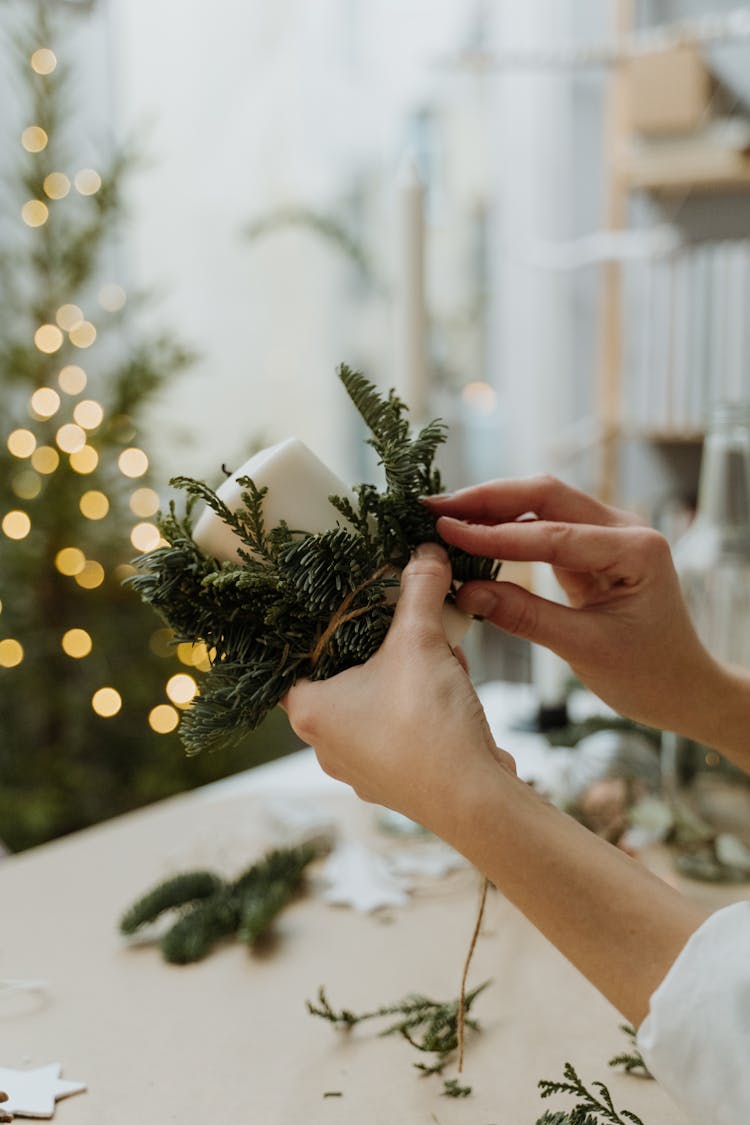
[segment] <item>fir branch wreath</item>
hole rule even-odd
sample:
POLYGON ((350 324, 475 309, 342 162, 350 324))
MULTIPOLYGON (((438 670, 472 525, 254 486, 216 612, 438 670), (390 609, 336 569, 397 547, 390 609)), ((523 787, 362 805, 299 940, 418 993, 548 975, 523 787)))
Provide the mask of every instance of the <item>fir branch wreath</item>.
MULTIPOLYGON (((433 461, 448 432, 444 423, 436 419, 412 434, 406 405, 392 389, 385 397, 361 373, 341 364, 338 377, 370 432, 367 442, 374 448, 384 472, 385 488, 366 483, 353 487, 356 503, 345 497, 329 497, 342 520, 333 530, 313 534, 285 525, 267 528, 262 507, 266 489, 258 488, 250 477, 240 478, 243 505, 232 512, 206 483, 181 475, 170 483, 188 494, 184 515, 178 515, 174 500, 157 520, 165 544, 136 559, 138 573, 128 581, 173 631, 175 642, 203 642, 211 654, 211 668, 193 705, 182 714, 180 732, 188 754, 239 741, 245 732, 255 728, 301 676, 322 680, 370 658, 383 642, 394 611, 392 591, 415 546, 425 541, 440 541, 433 518, 419 498, 442 491, 441 476, 433 461), (192 538, 192 512, 197 501, 206 503, 241 540, 240 562, 220 562, 204 553, 192 538)), ((471 555, 446 544, 454 578, 449 601, 464 580, 496 578, 500 564, 495 560, 471 555)))

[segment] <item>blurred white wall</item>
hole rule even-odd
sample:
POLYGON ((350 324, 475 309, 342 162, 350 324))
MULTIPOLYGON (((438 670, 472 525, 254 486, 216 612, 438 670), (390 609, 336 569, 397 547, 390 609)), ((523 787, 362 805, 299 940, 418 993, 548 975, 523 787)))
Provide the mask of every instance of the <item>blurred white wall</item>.
MULTIPOLYGON (((513 422, 506 427, 505 468, 516 475, 551 470, 565 477, 572 469, 557 453, 560 436, 594 405, 594 354, 596 302, 586 307, 582 323, 579 303, 581 282, 597 282, 596 270, 572 272, 544 268, 538 263, 540 246, 563 243, 596 229, 601 224, 602 202, 599 192, 598 160, 601 141, 598 119, 588 123, 588 134, 580 134, 580 108, 574 100, 581 73, 569 68, 518 65, 497 71, 494 86, 493 202, 495 219, 490 253, 492 302, 490 310, 491 364, 501 396, 501 412, 513 422)), ((607 42, 613 7, 589 0, 527 0, 494 6, 493 46, 506 57, 515 49, 532 54, 565 44, 607 42)), ((601 73, 590 96, 597 107, 601 102, 603 85, 601 73)))
POLYGON ((209 7, 194 0, 109 0, 111 48, 119 135, 136 135, 151 160, 133 179, 130 195, 131 219, 124 263, 132 284, 156 290, 148 312, 158 324, 167 322, 200 353, 199 361, 152 412, 150 441, 166 468, 217 479, 222 461, 235 468, 255 440, 267 444, 293 433, 304 439, 340 473, 352 474, 351 410, 333 374, 340 360, 372 363, 371 377, 389 385, 391 310, 382 298, 363 312, 352 267, 336 251, 310 233, 287 231, 250 244, 241 232, 249 221, 290 203, 340 215, 356 190, 378 208, 383 226, 374 233, 373 253, 379 270, 388 276, 393 264, 388 199, 403 152, 405 115, 436 84, 435 59, 454 47, 467 12, 459 0, 367 3, 363 0, 215 0, 209 7))

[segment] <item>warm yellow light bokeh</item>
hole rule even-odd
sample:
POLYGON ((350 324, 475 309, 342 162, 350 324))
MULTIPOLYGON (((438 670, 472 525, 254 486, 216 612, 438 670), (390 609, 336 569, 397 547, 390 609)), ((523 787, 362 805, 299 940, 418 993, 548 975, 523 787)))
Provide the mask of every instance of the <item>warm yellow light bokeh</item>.
POLYGON ((35 346, 42 352, 46 354, 52 354, 59 350, 63 343, 64 339, 63 333, 57 325, 49 324, 43 324, 36 331, 34 337, 35 346))
POLYGON ((69 331, 81 323, 84 318, 82 310, 76 304, 65 304, 58 309, 56 315, 56 321, 59 327, 65 331, 69 331))
POLYGON ((100 175, 94 169, 82 169, 76 173, 74 179, 75 187, 81 195, 89 196, 94 194, 100 189, 102 182, 100 175))
POLYGON ((12 455, 22 459, 31 457, 36 447, 36 437, 30 430, 21 428, 11 432, 7 440, 7 446, 9 451, 12 455))
POLYGON ((96 340, 96 329, 91 322, 84 320, 69 331, 69 339, 74 346, 80 349, 85 349, 91 346, 96 340))
POLYGON ((137 568, 129 563, 121 563, 116 566, 112 572, 115 581, 120 584, 137 573, 137 568))
POLYGON ((92 697, 91 704, 92 708, 97 715, 107 718, 115 716, 121 710, 122 704, 122 699, 119 693, 113 687, 104 687, 97 690, 92 697))
POLYGON ((55 70, 57 63, 57 59, 55 54, 50 48, 39 48, 33 52, 30 58, 30 64, 33 70, 38 74, 43 75, 47 75, 51 73, 55 70))
POLYGON ((11 668, 16 666, 22 662, 24 654, 23 646, 16 640, 12 638, 6 638, 0 641, 0 667, 11 668))
POLYGON ((40 387, 32 395, 30 401, 31 412, 38 417, 44 419, 50 418, 56 413, 60 406, 60 396, 53 388, 45 387, 40 387))
POLYGON ((97 451, 91 446, 85 445, 80 449, 70 454, 70 464, 74 471, 83 475, 91 473, 97 468, 99 460, 99 456, 97 451))
POLYGON ((142 450, 134 447, 130 447, 122 451, 118 459, 118 466, 122 474, 129 478, 137 478, 145 474, 149 464, 147 456, 142 450))
POLYGON ((150 712, 148 721, 151 728, 157 733, 169 733, 175 730, 179 722, 179 713, 174 707, 168 704, 161 704, 154 707, 150 712))
POLYGON ((7 512, 3 518, 2 523, 2 530, 6 537, 13 540, 20 540, 27 537, 31 528, 31 521, 27 513, 21 510, 16 509, 7 512))
POLYGON ((85 388, 87 381, 87 377, 85 372, 79 365, 67 365, 61 369, 58 378, 58 384, 65 393, 71 395, 75 395, 81 392, 85 388))
POLYGON ((42 151, 47 145, 49 138, 45 130, 39 126, 35 125, 31 125, 23 130, 21 137, 21 142, 23 147, 27 152, 35 154, 42 151))
POLYGON ((65 423, 58 430, 56 434, 56 442, 59 448, 64 452, 71 454, 82 450, 86 443, 86 435, 83 429, 75 423, 65 423))
POLYGON ((102 423, 104 412, 102 406, 97 402, 93 400, 82 400, 76 404, 73 414, 75 422, 84 429, 89 430, 95 429, 102 423))
POLYGON ((134 526, 129 537, 134 548, 142 552, 147 552, 155 549, 159 546, 161 537, 157 527, 153 524, 146 522, 142 522, 134 526))
POLYGON ((91 490, 84 493, 81 497, 79 504, 81 513, 87 518, 91 520, 99 520, 103 518, 108 514, 110 506, 109 500, 103 492, 96 490, 91 490))
POLYGON ((93 643, 90 635, 86 630, 79 628, 73 628, 66 631, 62 638, 61 645, 64 652, 69 656, 73 658, 80 659, 86 656, 92 651, 93 643))
POLYGON ((195 697, 198 691, 198 686, 194 678, 190 675, 186 673, 177 673, 170 678, 166 685, 166 693, 171 702, 180 707, 187 707, 195 697))
POLYGON ((53 200, 58 200, 66 197, 70 191, 70 181, 64 173, 56 172, 51 172, 45 178, 43 182, 43 188, 46 195, 53 200))
POLYGON ((21 212, 21 216, 24 222, 28 226, 34 228, 42 226, 47 220, 49 216, 49 211, 47 205, 39 200, 33 199, 26 202, 23 206, 21 212))
POLYGON ((121 310, 126 303, 127 297, 126 292, 123 287, 115 283, 107 283, 101 287, 98 296, 99 303, 104 310, 111 312, 115 312, 121 310))
POLYGON ((16 496, 23 500, 28 500, 36 498, 41 491, 42 484, 41 479, 33 470, 25 469, 18 473, 12 478, 11 487, 16 496))
POLYGON ((149 640, 149 647, 152 653, 162 658, 169 658, 175 656, 174 635, 173 630, 165 627, 157 630, 152 633, 149 640))
POLYGON ((86 564, 85 554, 79 548, 73 547, 62 548, 55 556, 55 565, 58 571, 62 574, 70 577, 79 574, 83 569, 86 564))
POLYGON ((134 491, 130 498, 129 503, 130 509, 135 515, 145 519, 156 514, 160 507, 160 502, 159 497, 155 490, 147 487, 142 487, 134 491))
POLYGON ((58 467, 60 458, 58 453, 53 447, 47 446, 40 446, 33 453, 31 459, 31 463, 34 469, 38 472, 45 475, 53 473, 58 467))
POLYGON ((496 407, 497 397, 495 390, 490 384, 480 381, 474 381, 463 387, 462 398, 469 408, 480 414, 487 415, 493 413, 496 407))
POLYGON ((95 589, 102 585, 105 577, 105 572, 103 567, 97 560, 86 560, 85 564, 81 571, 75 575, 75 580, 78 585, 85 589, 95 589))
POLYGON ((208 671, 211 666, 210 654, 206 645, 202 642, 191 643, 189 642, 181 642, 177 647, 177 655, 180 662, 185 665, 195 668, 200 671, 208 671))

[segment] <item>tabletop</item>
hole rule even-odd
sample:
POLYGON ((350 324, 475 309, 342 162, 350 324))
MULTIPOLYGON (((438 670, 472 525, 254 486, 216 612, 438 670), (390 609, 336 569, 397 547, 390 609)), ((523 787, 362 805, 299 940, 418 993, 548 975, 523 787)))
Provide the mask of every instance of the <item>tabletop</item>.
MULTIPOLYGON (((463 1100, 445 1098, 440 1077, 422 1077, 412 1064, 417 1054, 401 1037, 381 1038, 365 1024, 344 1034, 308 1014, 305 1004, 323 984, 334 1007, 370 1009, 416 991, 443 1000, 455 998, 476 914, 479 879, 467 866, 440 877, 420 877, 406 904, 367 914, 328 905, 319 894, 320 873, 313 868, 309 888, 278 919, 273 939, 256 952, 228 942, 199 964, 182 967, 165 964, 153 943, 128 944, 117 932, 118 918, 134 899, 166 875, 202 865, 235 875, 288 832, 295 815, 333 822, 339 841, 359 841, 383 855, 425 844, 382 832, 375 808, 363 804, 344 786, 325 778, 310 750, 0 862, 0 978, 44 980, 45 991, 0 1000, 0 1066, 19 1067, 61 1062, 63 1078, 87 1082, 88 1092, 58 1101, 54 1118, 66 1125, 158 1125, 216 1120, 226 1125, 341 1125, 533 1125, 546 1109, 566 1109, 566 1098, 541 1102, 536 1086, 539 1078, 559 1078, 568 1059, 585 1081, 605 1080, 618 1107, 632 1109, 649 1125, 681 1125, 684 1119, 655 1084, 608 1069, 608 1060, 625 1047, 618 1014, 497 891, 491 892, 468 983, 493 980, 474 1008, 482 1030, 468 1033, 464 1076, 474 1093, 463 1100)), ((687 891, 710 908, 743 895, 692 883, 687 891)), ((666 876, 672 877, 663 853, 657 856, 666 876)))

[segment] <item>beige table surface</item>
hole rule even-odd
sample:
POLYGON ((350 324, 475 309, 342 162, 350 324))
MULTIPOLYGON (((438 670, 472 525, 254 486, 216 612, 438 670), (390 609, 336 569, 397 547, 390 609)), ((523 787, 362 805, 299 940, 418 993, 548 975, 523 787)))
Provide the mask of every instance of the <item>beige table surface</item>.
MULTIPOLYGON (((484 1030, 468 1039, 465 1079, 475 1087, 473 1097, 458 1101, 441 1096, 441 1079, 420 1077, 411 1064, 417 1053, 399 1038, 379 1039, 364 1026, 345 1036, 307 1014, 304 1003, 324 983, 333 1004, 357 1009, 395 1000, 414 990, 441 998, 454 998, 475 916, 478 881, 469 869, 423 883, 407 906, 368 916, 327 905, 313 893, 299 899, 282 915, 274 941, 259 955, 232 943, 191 968, 167 966, 152 945, 128 947, 116 931, 117 918, 136 896, 167 874, 201 864, 235 874, 276 839, 268 812, 279 779, 297 771, 295 783, 279 786, 336 818, 341 839, 365 839, 381 851, 403 846, 373 829, 375 813, 334 782, 306 785, 317 766, 304 750, 291 766, 263 767, 245 785, 219 784, 0 862, 0 978, 44 978, 49 992, 39 1001, 23 996, 0 1003, 0 1066, 63 1064, 63 1077, 88 1082, 89 1092, 58 1102, 55 1118, 65 1125, 161 1125, 202 1121, 234 1125, 435 1125, 533 1125, 546 1108, 565 1108, 565 1100, 540 1101, 535 1087, 538 1077, 560 1077, 565 1059, 573 1061, 583 1078, 606 1080, 619 1107, 635 1110, 647 1125, 677 1125, 684 1120, 655 1084, 609 1071, 606 1060, 624 1047, 617 1013, 496 891, 491 894, 470 981, 494 980, 475 1008, 484 1030)), ((693 885, 689 890, 711 908, 741 895, 693 885)))

